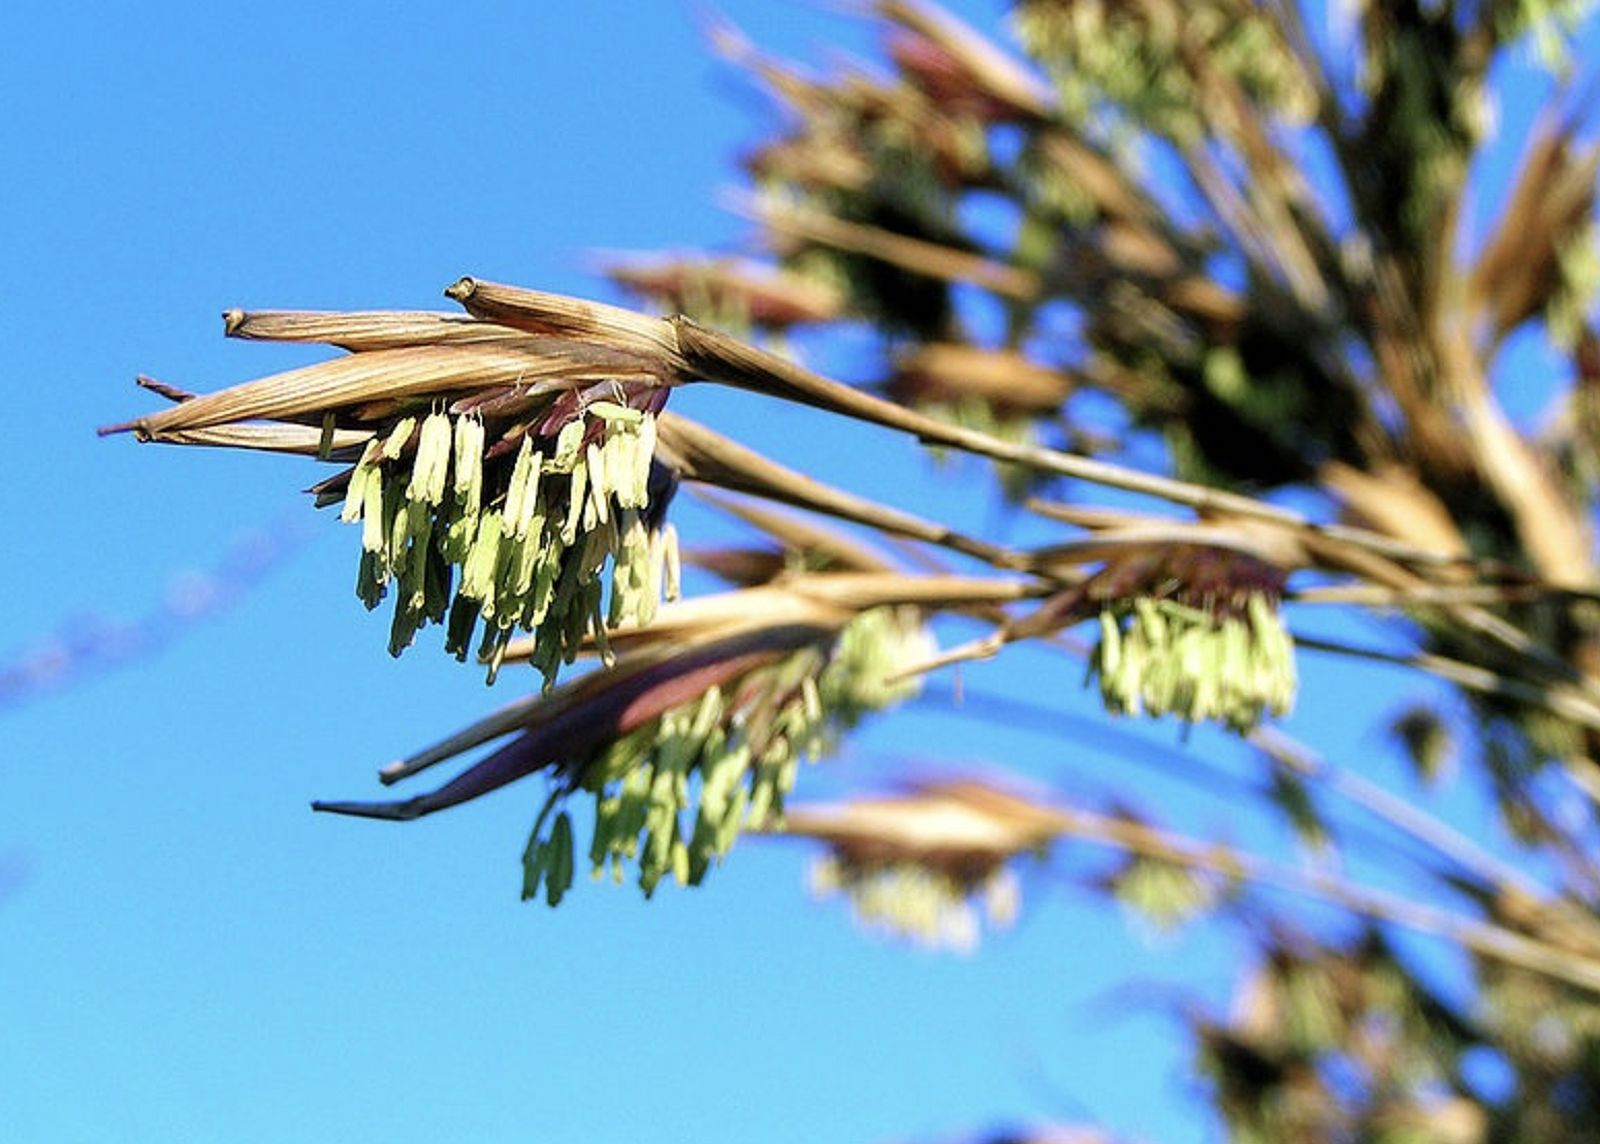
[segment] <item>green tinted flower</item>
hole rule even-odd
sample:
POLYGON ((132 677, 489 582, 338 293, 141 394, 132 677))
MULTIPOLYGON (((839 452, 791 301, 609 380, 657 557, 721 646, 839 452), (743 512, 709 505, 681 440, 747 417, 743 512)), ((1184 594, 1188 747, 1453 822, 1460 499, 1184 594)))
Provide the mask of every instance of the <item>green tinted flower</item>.
POLYGON ((1267 716, 1281 716, 1291 710, 1297 686, 1293 644, 1278 611, 1284 575, 1262 561, 1239 552, 1190 544, 1173 544, 1156 551, 1113 560, 1085 586, 1088 599, 1099 602, 1098 642, 1089 660, 1089 678, 1097 679, 1107 711, 1122 715, 1176 716, 1187 722, 1215 721, 1243 735, 1267 716))

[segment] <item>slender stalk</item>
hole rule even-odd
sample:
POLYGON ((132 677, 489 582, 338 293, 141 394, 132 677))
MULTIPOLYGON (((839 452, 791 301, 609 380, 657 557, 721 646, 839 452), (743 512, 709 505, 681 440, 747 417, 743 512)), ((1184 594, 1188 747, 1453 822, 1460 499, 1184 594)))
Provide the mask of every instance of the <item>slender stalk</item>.
POLYGON ((1234 881, 1251 883, 1329 902, 1350 912, 1449 940, 1476 954, 1549 977, 1600 995, 1600 960, 1557 947, 1494 923, 1482 921, 1320 872, 1301 870, 1215 844, 1206 844, 1141 824, 1078 809, 1057 809, 1052 823, 1056 834, 1209 872, 1234 881))
POLYGON ((824 377, 777 356, 678 316, 668 320, 677 333, 677 346, 692 376, 772 396, 780 397, 914 435, 921 440, 1045 472, 1158 498, 1205 513, 1237 516, 1270 522, 1419 567, 1456 567, 1470 561, 1413 546, 1364 529, 1335 524, 1316 524, 1297 512, 1247 496, 1029 444, 1002 440, 983 432, 944 422, 824 377))
POLYGON ((1296 635, 1293 642, 1300 648, 1416 669, 1474 691, 1503 697, 1543 709, 1593 730, 1600 731, 1600 704, 1573 688, 1559 683, 1537 685, 1505 675, 1492 669, 1428 653, 1393 653, 1315 637, 1296 635))
POLYGON ((1288 598, 1300 603, 1354 605, 1372 608, 1404 608, 1417 606, 1471 604, 1492 605, 1527 602, 1553 598, 1600 599, 1600 589, 1573 589, 1566 586, 1540 582, 1519 584, 1443 584, 1401 588, 1370 584, 1343 584, 1318 586, 1288 591, 1288 598))
POLYGON ((1547 900, 1552 896, 1549 890, 1514 867, 1496 857, 1437 818, 1359 774, 1331 764, 1277 728, 1260 727, 1248 735, 1248 740, 1280 764, 1315 782, 1433 850, 1490 885, 1515 891, 1533 900, 1547 900))

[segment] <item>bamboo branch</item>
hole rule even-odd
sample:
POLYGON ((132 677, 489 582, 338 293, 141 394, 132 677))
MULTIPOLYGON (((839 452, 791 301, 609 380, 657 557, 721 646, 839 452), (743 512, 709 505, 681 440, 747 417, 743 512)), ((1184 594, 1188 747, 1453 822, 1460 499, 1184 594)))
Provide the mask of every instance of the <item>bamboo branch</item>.
POLYGON ((1600 731, 1600 704, 1573 687, 1559 683, 1542 686, 1507 676, 1492 669, 1429 653, 1393 653, 1310 636, 1294 635, 1294 642, 1299 648, 1417 669, 1472 691, 1509 699, 1545 710, 1592 730, 1600 731))
POLYGON ((1033 570, 1037 564, 1028 554, 1005 549, 938 524, 830 486, 760 455, 694 421, 668 412, 658 418, 658 447, 664 459, 685 478, 719 488, 754 495, 867 526, 894 536, 911 538, 940 546, 1008 571, 1033 570))
POLYGON ((742 214, 754 216, 776 233, 797 237, 850 253, 860 254, 921 275, 944 281, 969 283, 1011 299, 1024 302, 1036 300, 1042 292, 1042 283, 1036 273, 981 255, 867 225, 841 220, 825 213, 791 204, 768 202, 751 205, 740 201, 734 207, 742 214))
POLYGON ((1544 975, 1594 993, 1600 993, 1600 962, 1489 922, 1423 904, 1389 892, 1363 886, 1327 874, 1301 870, 1217 845, 1208 845, 1141 824, 1073 808, 1054 810, 1051 824, 1055 834, 1150 857, 1237 881, 1247 882, 1329 902, 1355 914, 1398 925, 1456 943, 1478 955, 1544 975))
POLYGON ((1333 765, 1276 728, 1259 727, 1247 739, 1278 763, 1323 787, 1454 862, 1459 867, 1504 892, 1513 891, 1533 901, 1548 901, 1552 895, 1547 888, 1493 855, 1439 819, 1357 773, 1333 765))

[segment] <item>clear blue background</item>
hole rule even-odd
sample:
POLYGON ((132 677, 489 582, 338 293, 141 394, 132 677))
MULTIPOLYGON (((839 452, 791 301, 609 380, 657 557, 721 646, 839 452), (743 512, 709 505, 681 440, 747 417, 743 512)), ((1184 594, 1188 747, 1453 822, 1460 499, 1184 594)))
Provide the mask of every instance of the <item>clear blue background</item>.
MULTIPOLYGON (((382 652, 387 624, 352 599, 356 537, 297 493, 318 474, 304 461, 144 447, 91 432, 158 404, 129 384, 135 371, 205 391, 317 356, 221 339, 222 308, 446 307, 438 291, 462 273, 603 297, 585 261, 591 250, 736 245, 745 229, 714 205, 760 122, 752 92, 711 60, 686 6, 608 1, 590 4, 4 5, 0 15, 0 387, 0 472, 11 519, 0 574, 0 666, 11 669, 0 737, 0 1139, 27 1141, 843 1140, 944 1139, 985 1125, 1094 1117, 1139 1139, 1194 1142, 1215 1135, 1164 1007, 1177 995, 1223 1005, 1247 943, 1214 928, 1158 941, 1043 871, 1026 877, 1027 917, 970 960, 863 937, 838 905, 807 901, 800 848, 752 843, 695 894, 581 884, 559 912, 517 902, 518 858, 541 792, 531 783, 437 818, 402 826, 312 816, 309 798, 374 796, 376 766, 469 720, 509 695, 422 645, 397 663, 382 652), (210 590, 223 594, 190 625, 180 615, 210 590), (251 587, 239 571, 270 564, 251 587)), ((918 710, 869 730, 801 789, 823 793, 1002 761, 1070 794, 1134 783, 1186 829, 1280 843, 1241 819, 1238 792, 1207 778, 1202 793, 1138 764, 1148 757, 1065 721, 1050 735, 918 710)), ((931 475, 907 443, 739 396, 689 393, 675 404, 820 476, 975 527, 1013 528, 993 505, 966 503, 971 469, 931 475)), ((1408 680, 1310 664, 1299 729, 1405 788, 1360 717, 1417 691, 1408 680)), ((816 60, 869 45, 858 26, 816 7, 750 0, 727 9, 761 44, 816 60)), ((1023 653, 967 672, 973 689, 1019 689, 1066 712, 1093 714, 1071 667, 1023 653)), ((1218 738, 1200 732, 1187 750, 1250 773, 1218 738)), ((1513 139, 1536 85, 1525 75, 1504 113, 1513 139)), ((728 532, 688 506, 679 520, 691 540, 728 532)), ((957 8, 987 23, 998 6, 973 0, 957 8)), ((1457 810, 1481 834, 1472 798, 1457 810)))

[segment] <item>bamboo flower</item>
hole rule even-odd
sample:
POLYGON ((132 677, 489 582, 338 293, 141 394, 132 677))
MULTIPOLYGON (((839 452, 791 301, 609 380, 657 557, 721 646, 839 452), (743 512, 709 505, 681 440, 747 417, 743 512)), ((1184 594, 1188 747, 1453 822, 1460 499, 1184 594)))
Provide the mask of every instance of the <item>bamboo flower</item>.
MULTIPOLYGON (((863 578, 846 576, 835 598, 765 587, 682 605, 657 626, 632 633, 613 666, 508 707, 436 746, 384 769, 384 782, 392 782, 499 738, 503 745, 433 792, 395 802, 319 802, 318 810, 388 820, 412 820, 477 798, 542 770, 552 776, 552 789, 525 852, 525 898, 543 888, 554 905, 570 885, 574 863, 570 800, 581 793, 593 803, 594 825, 588 859, 597 874, 609 868, 619 881, 630 862, 647 896, 669 874, 682 885, 697 884, 747 826, 779 823, 801 760, 826 754, 834 736, 867 714, 909 698, 917 684, 897 679, 902 665, 926 654, 930 646, 917 607, 878 604, 862 608, 875 591, 863 578)), ((877 577, 877 599, 892 598, 891 577, 877 577)))
POLYGON ((674 480, 655 460, 655 419, 675 378, 630 347, 584 339, 583 309, 575 304, 561 328, 519 329, 518 299, 460 284, 452 289, 505 319, 411 312, 229 312, 223 316, 230 337, 339 345, 350 355, 199 396, 151 383, 174 406, 106 431, 131 431, 142 440, 305 453, 346 466, 313 488, 318 504, 342 503, 340 517, 363 531, 356 592, 369 609, 395 591, 389 650, 398 656, 425 623, 446 625, 446 649, 464 660, 474 645, 492 677, 516 632, 534 632, 537 648, 529 658, 550 683, 590 634, 621 624, 649 622, 664 585, 652 571, 674 562, 671 533, 660 526, 674 480))

